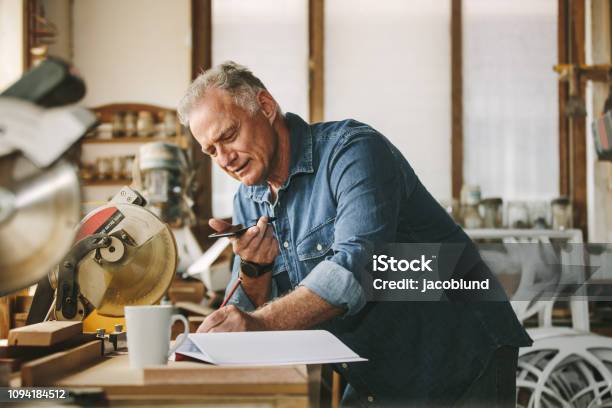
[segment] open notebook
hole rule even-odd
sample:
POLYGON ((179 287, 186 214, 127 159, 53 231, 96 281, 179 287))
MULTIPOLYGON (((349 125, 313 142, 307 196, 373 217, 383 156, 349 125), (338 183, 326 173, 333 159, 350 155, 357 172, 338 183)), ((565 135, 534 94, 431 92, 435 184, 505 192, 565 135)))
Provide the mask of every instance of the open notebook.
POLYGON ((176 351, 176 360, 180 360, 186 357, 221 366, 236 366, 314 364, 367 361, 355 353, 332 334, 323 330, 305 330, 301 331, 272 331, 252 332, 202 333, 189 334, 187 339, 176 351))

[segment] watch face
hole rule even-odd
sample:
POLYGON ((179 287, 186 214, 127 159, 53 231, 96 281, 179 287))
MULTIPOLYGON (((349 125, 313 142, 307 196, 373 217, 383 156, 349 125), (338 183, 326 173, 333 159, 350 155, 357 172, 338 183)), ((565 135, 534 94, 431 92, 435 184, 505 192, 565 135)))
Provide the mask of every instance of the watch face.
POLYGON ((251 263, 242 261, 241 264, 241 269, 244 274, 250 277, 257 277, 259 274, 258 268, 253 264, 251 263))
POLYGON ((270 270, 272 265, 261 265, 241 260, 241 270, 246 276, 251 277, 257 277, 261 275, 270 270))

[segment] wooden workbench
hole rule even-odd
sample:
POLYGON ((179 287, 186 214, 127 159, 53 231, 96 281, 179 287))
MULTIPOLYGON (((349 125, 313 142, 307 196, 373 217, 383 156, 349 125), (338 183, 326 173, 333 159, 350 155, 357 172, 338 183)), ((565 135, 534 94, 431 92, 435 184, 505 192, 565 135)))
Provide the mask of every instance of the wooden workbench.
POLYGON ((221 367, 187 361, 169 362, 168 366, 140 369, 130 369, 127 352, 115 352, 102 357, 97 361, 67 375, 58 373, 39 380, 31 385, 38 386, 53 386, 72 389, 90 389, 103 391, 111 405, 138 404, 157 405, 218 405, 276 407, 310 407, 319 405, 321 366, 229 367, 221 367))

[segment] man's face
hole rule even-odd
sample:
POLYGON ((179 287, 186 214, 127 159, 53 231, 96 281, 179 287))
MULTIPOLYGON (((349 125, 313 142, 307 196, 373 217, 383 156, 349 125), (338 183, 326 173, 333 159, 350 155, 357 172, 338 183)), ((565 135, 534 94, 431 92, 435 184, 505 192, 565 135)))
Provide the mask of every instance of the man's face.
POLYGON ((192 110, 189 123, 190 129, 195 138, 201 146, 203 152, 209 155, 230 176, 246 185, 252 185, 262 183, 267 178, 274 155, 277 143, 276 133, 267 117, 260 111, 253 115, 235 104, 233 98, 226 91, 215 89, 209 89, 203 99, 192 110))

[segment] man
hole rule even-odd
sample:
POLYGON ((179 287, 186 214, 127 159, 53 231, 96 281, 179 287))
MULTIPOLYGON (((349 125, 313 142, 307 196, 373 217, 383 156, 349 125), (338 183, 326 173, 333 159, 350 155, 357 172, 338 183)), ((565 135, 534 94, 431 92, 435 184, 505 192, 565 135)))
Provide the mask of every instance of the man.
MULTIPOLYGON (((426 190, 402 155, 391 143, 371 127, 352 120, 309 125, 296 115, 283 112, 262 83, 246 68, 229 61, 202 73, 190 86, 178 109, 182 121, 190 130, 204 152, 241 185, 234 199, 234 223, 246 224, 256 218, 258 224, 231 242, 237 258, 228 291, 240 277, 241 282, 226 306, 213 313, 200 325, 199 332, 304 329, 316 326, 330 330, 368 362, 336 366, 348 383, 342 403, 349 405, 459 405, 514 406, 515 374, 518 347, 531 343, 506 301, 489 303, 454 301, 428 302, 368 302, 360 282, 376 248, 386 243, 401 242, 411 243, 428 242, 459 243, 467 245, 463 258, 464 274, 494 279, 468 238, 426 190), (276 216, 273 228, 266 220, 276 216)), ((221 232, 229 225, 213 218, 209 225, 221 232)))

